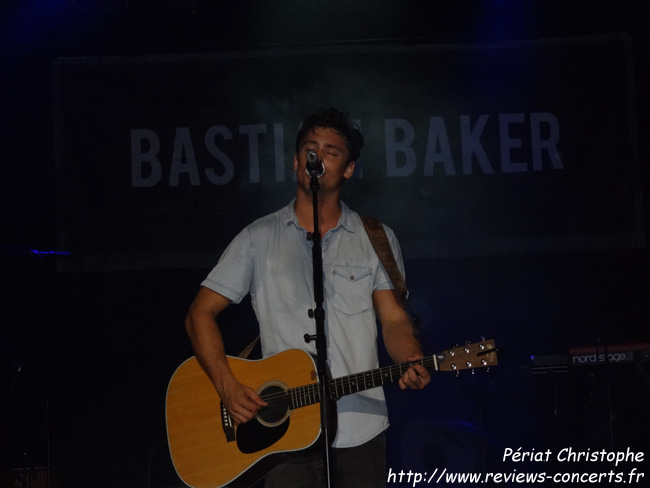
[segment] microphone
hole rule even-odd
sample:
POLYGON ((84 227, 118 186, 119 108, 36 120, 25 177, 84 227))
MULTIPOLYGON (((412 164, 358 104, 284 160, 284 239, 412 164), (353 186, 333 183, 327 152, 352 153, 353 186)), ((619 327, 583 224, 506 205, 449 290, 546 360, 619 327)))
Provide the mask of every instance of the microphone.
POLYGON ((313 150, 308 150, 306 156, 306 170, 309 176, 319 178, 323 175, 325 171, 324 166, 322 162, 319 158, 317 153, 313 150))

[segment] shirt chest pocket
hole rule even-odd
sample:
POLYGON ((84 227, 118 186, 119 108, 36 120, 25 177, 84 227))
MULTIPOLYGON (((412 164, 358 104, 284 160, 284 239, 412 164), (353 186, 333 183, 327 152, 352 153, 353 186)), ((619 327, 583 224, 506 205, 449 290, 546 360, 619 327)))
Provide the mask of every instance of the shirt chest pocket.
POLYGON ((372 295, 373 287, 372 268, 359 266, 349 266, 335 265, 333 269, 333 290, 332 305, 342 312, 348 315, 355 315, 367 310, 372 307, 372 295))

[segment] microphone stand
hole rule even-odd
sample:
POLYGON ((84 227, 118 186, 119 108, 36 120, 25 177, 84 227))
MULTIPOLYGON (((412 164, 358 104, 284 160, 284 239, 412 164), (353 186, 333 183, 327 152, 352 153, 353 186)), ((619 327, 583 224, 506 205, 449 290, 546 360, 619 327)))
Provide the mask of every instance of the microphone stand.
POLYGON ((330 431, 332 410, 329 381, 327 375, 327 343, 324 323, 325 313, 323 308, 324 296, 322 251, 318 217, 318 202, 317 198, 320 187, 316 172, 309 171, 311 177, 310 188, 313 198, 313 214, 314 230, 306 237, 313 242, 312 253, 315 308, 309 311, 309 316, 315 319, 316 329, 316 335, 305 334, 304 338, 307 343, 314 339, 316 340, 317 361, 317 371, 319 382, 320 407, 321 419, 321 435, 325 445, 323 453, 324 467, 324 473, 327 487, 332 488, 332 451, 331 444, 334 436, 330 431))

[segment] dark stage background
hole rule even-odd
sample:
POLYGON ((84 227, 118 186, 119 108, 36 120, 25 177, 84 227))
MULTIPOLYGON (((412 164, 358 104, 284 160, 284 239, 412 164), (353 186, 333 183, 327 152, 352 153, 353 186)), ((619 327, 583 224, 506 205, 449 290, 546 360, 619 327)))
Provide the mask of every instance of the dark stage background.
MULTIPOLYGON (((48 486, 71 487, 183 486, 174 473, 166 445, 164 399, 169 376, 191 351, 181 322, 198 286, 236 231, 251 220, 281 206, 295 193, 291 169, 294 133, 305 114, 333 104, 351 112, 368 139, 357 177, 344 189, 347 203, 393 227, 402 242, 413 309, 422 320, 425 344, 429 353, 484 336, 495 339, 502 351, 499 365, 488 373, 436 376, 427 391, 403 392, 387 386, 391 419, 388 466, 392 471, 514 473, 630 472, 636 466, 650 484, 648 463, 513 462, 503 459, 504 449, 642 451, 649 456, 650 266, 647 244, 650 23, 649 2, 456 1, 404 2, 243 2, 78 0, 5 2, 2 7, 1 166, 0 465, 0 486, 48 486), (604 351, 613 353, 604 365, 589 362, 604 351), (570 354, 577 346, 589 346, 576 358, 570 354)), ((225 332, 229 353, 237 353, 256 333, 248 303, 226 310, 225 332)))

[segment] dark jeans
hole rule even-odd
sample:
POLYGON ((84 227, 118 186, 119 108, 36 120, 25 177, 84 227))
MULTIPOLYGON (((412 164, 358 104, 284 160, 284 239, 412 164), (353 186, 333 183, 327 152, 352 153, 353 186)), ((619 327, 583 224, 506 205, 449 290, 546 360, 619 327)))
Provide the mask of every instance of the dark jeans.
MULTIPOLYGON (((332 454, 334 472, 332 483, 333 488, 380 488, 386 486, 386 462, 385 458, 386 444, 384 432, 366 443, 356 447, 348 448, 334 448, 332 454)), ((326 486, 324 479, 324 462, 322 453, 320 449, 309 449, 302 452, 296 453, 274 468, 267 476, 265 480, 265 488, 318 488, 326 486)))

